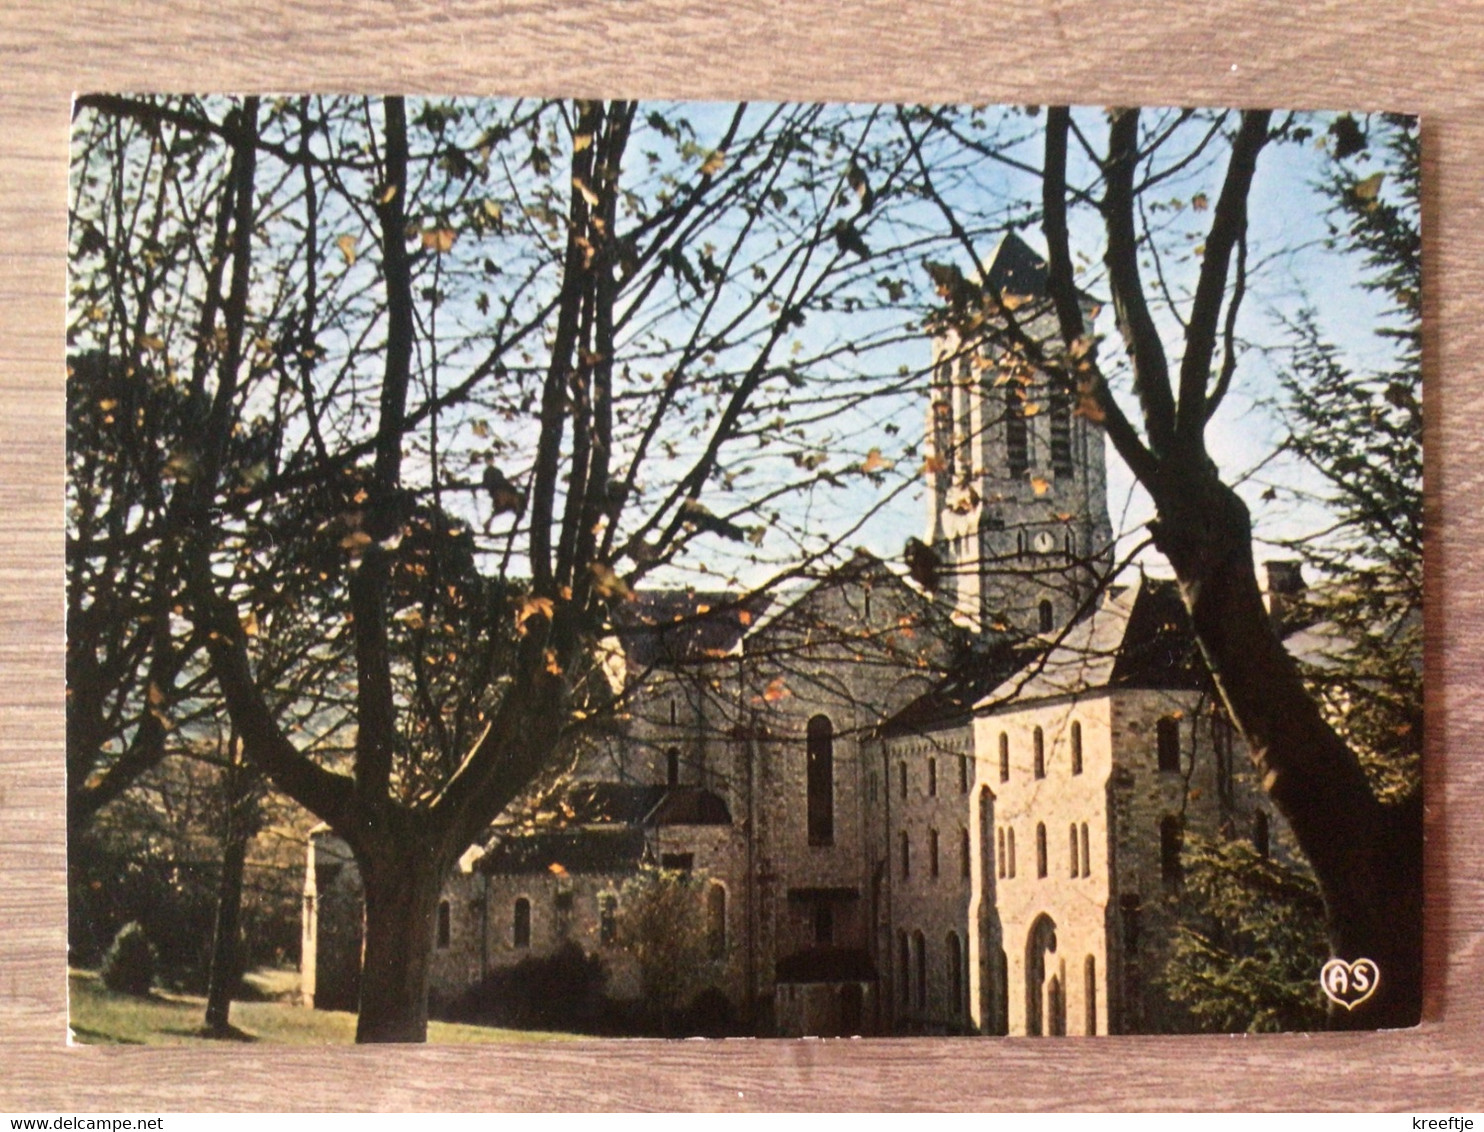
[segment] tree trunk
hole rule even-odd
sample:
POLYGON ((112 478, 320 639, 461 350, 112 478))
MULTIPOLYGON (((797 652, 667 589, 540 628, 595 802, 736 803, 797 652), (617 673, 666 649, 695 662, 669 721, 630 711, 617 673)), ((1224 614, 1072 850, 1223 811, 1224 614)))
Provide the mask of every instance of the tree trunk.
POLYGON ((256 775, 243 763, 240 745, 234 736, 228 745, 233 759, 226 768, 225 827, 223 834, 223 858, 213 936, 205 1024, 210 1033, 224 1034, 228 1031, 231 1000, 240 983, 240 916, 247 847, 253 835, 252 807, 256 775))
POLYGON ((403 836, 389 849, 370 861, 361 861, 365 899, 365 929, 356 1042, 426 1042, 428 985, 436 913, 446 871, 438 856, 416 838, 403 836))
POLYGON ((1327 927, 1333 955, 1349 961, 1367 957, 1379 967, 1380 981, 1371 997, 1351 1009, 1331 1008, 1332 1028, 1372 1028, 1416 1025, 1421 1010, 1421 806, 1416 800, 1400 806, 1384 806, 1374 796, 1356 754, 1326 722, 1279 638, 1262 600, 1252 556, 1250 519, 1245 505, 1208 465, 1199 469, 1175 467, 1163 472, 1154 490, 1159 516, 1154 528, 1155 542, 1174 567, 1199 644, 1225 703, 1249 745, 1265 789, 1284 816, 1316 874, 1327 908, 1327 927))

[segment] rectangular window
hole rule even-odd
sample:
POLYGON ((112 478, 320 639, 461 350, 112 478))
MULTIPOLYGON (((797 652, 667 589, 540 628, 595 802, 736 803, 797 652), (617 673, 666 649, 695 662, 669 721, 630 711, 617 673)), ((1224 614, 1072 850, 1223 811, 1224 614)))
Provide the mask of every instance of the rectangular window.
POLYGON ((930 758, 928 761, 928 796, 936 796, 937 792, 937 768, 936 759, 930 758))
POLYGON ((900 795, 902 799, 906 799, 908 795, 908 772, 906 762, 902 761, 899 765, 900 795))
POLYGON ((965 794, 969 793, 971 776, 970 771, 970 758, 967 756, 961 756, 960 761, 960 792, 965 794))
POLYGON ((1017 381, 1011 381, 1006 388, 1005 421, 1007 473, 1012 479, 1024 476, 1029 468, 1029 434, 1023 390, 1017 381))
POLYGON ((929 834, 929 865, 931 877, 935 878, 939 877, 939 837, 937 829, 930 829, 929 834))

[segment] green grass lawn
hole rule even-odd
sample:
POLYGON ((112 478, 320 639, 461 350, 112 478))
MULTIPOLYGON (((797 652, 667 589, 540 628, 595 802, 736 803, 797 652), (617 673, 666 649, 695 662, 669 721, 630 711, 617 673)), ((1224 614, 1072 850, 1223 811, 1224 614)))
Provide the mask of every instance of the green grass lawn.
MULTIPOLYGON (((355 1032, 356 1015, 346 1012, 309 1010, 290 1001, 298 982, 285 972, 254 972, 247 977, 250 993, 264 1001, 236 1001, 231 1008, 232 1035, 223 1039, 203 1034, 204 997, 157 990, 145 999, 115 993, 104 987, 94 971, 73 970, 69 973, 71 1026, 74 1040, 83 1044, 208 1044, 226 1041, 263 1042, 297 1045, 352 1044, 355 1032)), ((570 1040, 574 1035, 511 1030, 463 1024, 429 1022, 428 1041, 435 1044, 476 1044, 570 1040)))

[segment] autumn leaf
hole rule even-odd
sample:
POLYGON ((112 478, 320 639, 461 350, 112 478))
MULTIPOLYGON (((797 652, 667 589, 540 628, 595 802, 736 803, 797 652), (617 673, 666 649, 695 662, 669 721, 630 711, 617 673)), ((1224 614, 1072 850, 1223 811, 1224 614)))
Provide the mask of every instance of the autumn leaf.
POLYGON ((737 619, 738 623, 744 626, 750 625, 752 620, 752 615, 750 611, 743 609, 737 611, 737 619))
POLYGON ((165 695, 156 682, 149 683, 147 695, 149 703, 154 706, 158 706, 166 701, 165 695))
POLYGON ((700 167, 700 173, 704 176, 710 176, 716 174, 724 167, 727 157, 725 151, 717 150, 710 153, 700 167))
POLYGON ((552 875, 560 877, 568 875, 568 872, 563 865, 557 862, 552 862, 547 868, 552 875))
POLYGON ((926 475, 934 475, 941 474, 947 470, 947 466, 946 462, 943 458, 933 454, 925 459, 922 471, 926 475))
POLYGON ((1377 172, 1354 184, 1350 192, 1356 200, 1363 202, 1371 202, 1376 200, 1385 177, 1384 172, 1377 172))
POLYGON ((1035 416, 1041 411, 1040 404, 1033 402, 1028 402, 1023 405, 1022 411, 1024 416, 1028 418, 1035 416))
POLYGON ((414 606, 399 612, 393 616, 393 620, 403 623, 410 629, 415 631, 424 627, 425 619, 420 609, 414 606))
POLYGON ((581 177, 572 177, 572 183, 589 206, 595 208, 599 206, 600 200, 598 195, 581 177))
POLYGON ((369 534, 361 530, 354 530, 341 539, 340 546, 345 549, 353 551, 358 551, 369 545, 372 540, 369 534))
POLYGON ((548 648, 544 650, 544 669, 548 674, 559 676, 562 674, 562 668, 558 662, 556 653, 554 649, 548 648))
POLYGON ((1050 489, 1051 483, 1044 478, 1037 476, 1031 476, 1030 483, 1036 495, 1044 494, 1050 489))
POLYGON ((454 244, 457 234, 455 230, 448 227, 441 227, 424 231, 421 236, 422 246, 440 253, 448 252, 454 244))
POLYGON ((165 350, 165 342, 163 338, 157 335, 143 335, 139 340, 140 346, 148 350, 157 352, 165 350))
POLYGON ((355 235, 346 234, 339 237, 334 243, 344 258, 347 267, 352 266, 357 260, 357 241, 355 235))
POLYGON ((383 205, 390 203, 395 197, 397 193, 397 185, 389 185, 376 194, 376 202, 383 205))
POLYGON ((873 447, 868 453, 866 458, 861 467, 862 472, 867 473, 889 470, 894 466, 893 462, 884 458, 879 448, 873 447))
POLYGON ((589 565, 589 571, 593 578, 593 590, 604 599, 620 598, 624 600, 633 600, 633 594, 626 582, 614 572, 606 563, 594 562, 589 565))
POLYGON ((1196 193, 1191 197, 1190 204, 1193 210, 1198 211, 1203 211, 1207 209, 1209 202, 1206 193, 1196 193))
POLYGON ((572 149, 574 153, 582 152, 591 146, 593 139, 593 134, 584 133, 574 135, 572 149))
POLYGON ((258 637, 260 634, 260 624, 255 611, 249 611, 246 615, 240 618, 241 629, 246 637, 258 637))
POLYGON ((789 691, 782 677, 777 677, 768 683, 762 694, 762 698, 768 703, 777 703, 788 695, 789 691))
POLYGON ((554 604, 550 598, 542 596, 528 596, 516 611, 516 627, 518 634, 524 636, 527 632, 526 624, 533 616, 542 616, 548 621, 552 621, 554 614, 554 604))

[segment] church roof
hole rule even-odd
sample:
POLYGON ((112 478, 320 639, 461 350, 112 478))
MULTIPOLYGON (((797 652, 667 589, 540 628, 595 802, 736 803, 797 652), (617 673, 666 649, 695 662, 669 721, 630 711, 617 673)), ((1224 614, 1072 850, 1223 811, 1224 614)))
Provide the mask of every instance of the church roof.
POLYGON ((490 846, 476 866, 479 872, 501 875, 556 873, 587 875, 629 874, 637 871, 644 857, 645 841, 643 830, 635 825, 600 828, 568 829, 503 837, 490 846))
POLYGON ((967 724, 972 717, 975 705, 1014 674, 1024 668, 1040 650, 1040 646, 1017 647, 1007 646, 986 652, 976 652, 967 660, 955 666, 932 689, 913 700, 881 724, 876 731, 885 738, 928 733, 967 724))
POLYGON ((732 825, 732 819, 725 800, 715 792, 696 786, 680 786, 664 790, 662 799, 644 818, 644 824, 650 826, 697 825, 732 825))
POLYGON ((1087 617, 1069 627, 1046 654, 994 688, 975 705, 982 713, 1037 700, 1085 694, 1092 691, 1122 688, 1203 689, 1210 681, 1199 653, 1189 619, 1174 581, 1147 578, 1141 574, 1134 586, 1110 588, 1100 605, 1087 617))
POLYGON ((768 593, 744 594, 682 590, 646 590, 619 610, 615 632, 632 667, 643 668, 691 663, 732 651, 751 624, 773 604, 774 598, 768 593))
POLYGON ((1002 238, 988 259, 982 275, 984 286, 994 295, 1008 294, 1018 296, 1043 297, 1046 293, 1047 263, 1011 229, 1002 238))

